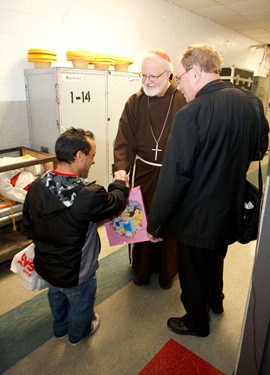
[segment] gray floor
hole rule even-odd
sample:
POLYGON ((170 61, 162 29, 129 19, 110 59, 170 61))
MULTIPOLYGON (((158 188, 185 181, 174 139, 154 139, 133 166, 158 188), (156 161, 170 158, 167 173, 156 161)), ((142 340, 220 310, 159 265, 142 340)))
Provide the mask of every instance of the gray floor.
MULTIPOLYGON (((161 290, 158 286, 157 276, 154 274, 149 286, 137 287, 131 282, 127 282, 125 286, 116 291, 111 297, 104 300, 96 306, 96 312, 100 315, 101 325, 97 332, 90 338, 77 346, 71 346, 66 339, 60 340, 51 338, 4 373, 8 375, 40 374, 77 375, 85 374, 96 375, 137 375, 170 338, 172 338, 208 362, 227 375, 231 375, 235 366, 253 263, 255 248, 255 242, 247 245, 234 244, 229 249, 225 262, 224 288, 225 298, 224 303, 225 313, 219 316, 211 314, 211 334, 205 338, 182 336, 172 333, 166 326, 167 319, 171 316, 179 316, 185 313, 179 299, 180 289, 177 277, 171 290, 161 290)), ((17 276, 0 265, 0 317, 40 292, 27 292, 18 283, 17 276)), ((103 246, 102 257, 108 257, 118 248, 109 248, 103 227, 100 231, 103 246)), ((125 268, 129 274, 128 256, 125 268)), ((30 336, 25 340, 31 340, 30 336)))

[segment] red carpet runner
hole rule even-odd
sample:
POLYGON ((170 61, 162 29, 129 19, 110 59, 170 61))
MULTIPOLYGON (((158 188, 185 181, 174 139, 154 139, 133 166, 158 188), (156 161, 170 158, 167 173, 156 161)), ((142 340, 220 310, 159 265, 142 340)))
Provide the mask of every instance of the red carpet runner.
POLYGON ((170 339, 161 349, 156 355, 143 369, 138 375, 224 375, 224 374, 202 359, 172 339, 170 339))

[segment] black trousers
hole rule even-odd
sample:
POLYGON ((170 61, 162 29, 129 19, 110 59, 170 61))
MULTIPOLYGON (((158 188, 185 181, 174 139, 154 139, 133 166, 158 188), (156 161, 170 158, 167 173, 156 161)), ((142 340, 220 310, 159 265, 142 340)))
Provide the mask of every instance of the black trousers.
POLYGON ((223 245, 216 249, 206 249, 198 248, 178 243, 177 246, 177 259, 179 275, 180 286, 182 290, 181 299, 187 313, 184 320, 186 325, 190 328, 199 331, 203 331, 209 329, 209 306, 221 302, 224 297, 223 292, 223 269, 224 261, 227 251, 228 246, 223 245))

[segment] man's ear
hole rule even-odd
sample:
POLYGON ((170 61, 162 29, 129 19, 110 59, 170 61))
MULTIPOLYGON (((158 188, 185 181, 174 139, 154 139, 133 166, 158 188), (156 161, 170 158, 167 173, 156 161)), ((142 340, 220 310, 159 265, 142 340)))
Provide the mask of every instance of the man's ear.
POLYGON ((199 67, 195 65, 193 67, 194 74, 193 72, 194 76, 194 78, 198 80, 201 78, 202 74, 202 69, 199 67))
POLYGON ((81 162, 83 159, 83 155, 82 151, 78 151, 75 156, 75 159, 79 162, 81 162))

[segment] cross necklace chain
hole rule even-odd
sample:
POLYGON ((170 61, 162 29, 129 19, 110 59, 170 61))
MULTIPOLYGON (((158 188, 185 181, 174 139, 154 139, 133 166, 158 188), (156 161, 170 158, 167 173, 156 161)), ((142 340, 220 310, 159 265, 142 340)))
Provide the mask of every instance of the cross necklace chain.
POLYGON ((172 94, 171 97, 168 109, 163 126, 159 136, 157 140, 154 134, 153 129, 151 122, 150 115, 150 108, 149 97, 147 97, 148 109, 148 113, 150 125, 150 129, 154 140, 156 145, 157 146, 153 149, 151 150, 155 152, 155 161, 157 161, 157 153, 162 151, 162 149, 159 149, 158 145, 159 145, 160 140, 164 131, 167 121, 170 111, 174 94, 172 94))

